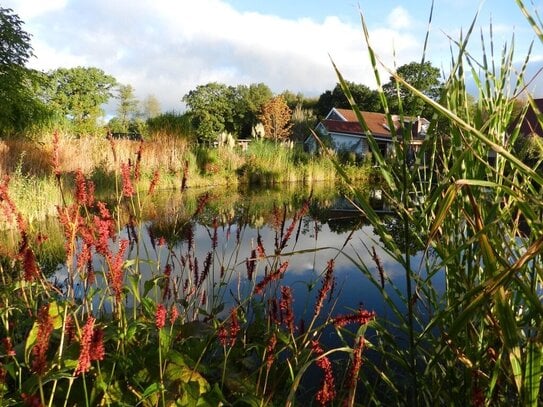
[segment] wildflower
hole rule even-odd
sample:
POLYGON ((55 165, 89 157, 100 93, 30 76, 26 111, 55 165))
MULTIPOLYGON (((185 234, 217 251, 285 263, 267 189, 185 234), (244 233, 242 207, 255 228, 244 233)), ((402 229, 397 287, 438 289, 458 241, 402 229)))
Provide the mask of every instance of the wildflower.
POLYGON ((152 195, 154 192, 158 183, 160 178, 160 174, 158 169, 155 169, 148 191, 147 195, 152 195))
POLYGON ((267 370, 269 371, 275 359, 275 353, 274 353, 277 342, 277 338, 275 333, 275 331, 269 339, 268 342, 266 349, 266 362, 267 370))
POLYGON ((26 232, 27 228, 23 218, 19 211, 17 210, 15 205, 8 193, 8 187, 10 178, 6 175, 3 179, 3 181, 0 185, 0 204, 5 216, 8 221, 15 219, 20 233, 23 234, 26 232))
POLYGON ((291 288, 288 286, 281 286, 281 299, 279 303, 279 307, 281 312, 281 315, 283 322, 288 328, 291 334, 294 333, 294 314, 292 309, 292 305, 293 301, 291 288))
POLYGON ((158 330, 162 329, 165 325, 167 311, 163 304, 159 304, 157 307, 155 315, 155 324, 158 330))
POLYGON ((230 346, 234 346, 238 334, 240 330, 240 327, 237 312, 237 308, 233 308, 231 311, 230 316, 230 329, 229 333, 230 341, 230 346))
POLYGON ((207 191, 205 194, 201 195, 198 199, 198 205, 196 210, 193 216, 196 216, 202 213, 203 211, 210 199, 210 195, 207 191))
POLYGON ((103 340, 104 336, 104 332, 101 328, 95 327, 93 332, 91 348, 91 361, 96 360, 100 361, 104 359, 105 355, 105 348, 103 340))
POLYGON ((32 352, 33 353, 32 370, 39 375, 42 375, 45 371, 47 367, 47 352, 49 345, 49 341, 53 328, 53 324, 52 319, 49 314, 49 304, 47 304, 42 306, 38 312, 37 320, 38 326, 37 341, 32 352))
POLYGON ((317 356, 316 364, 324 373, 324 378, 322 382, 321 387, 317 393, 316 398, 319 403, 323 406, 334 400, 336 395, 335 388, 335 384, 331 362, 327 356, 323 356, 324 352, 320 345, 318 341, 312 340, 312 349, 313 353, 317 356))
POLYGON ((247 276, 248 281, 252 281, 255 268, 256 264, 256 250, 253 249, 251 252, 250 258, 247 258, 246 260, 247 276))
POLYGON ((375 312, 361 309, 353 314, 345 315, 341 315, 336 317, 332 319, 332 323, 337 327, 343 327, 348 324, 353 323, 357 323, 362 325, 366 324, 375 318, 375 312))
POLYGON ((75 177, 75 196, 76 202, 80 205, 85 205, 87 201, 87 187, 85 179, 81 169, 77 169, 75 177))
MULTIPOLYGON (((86 373, 90 368, 92 359, 97 357, 94 354, 96 349, 93 348, 93 338, 95 334, 94 326, 95 324, 95 319, 93 316, 89 316, 82 330, 80 342, 80 352, 77 365, 75 370, 74 375, 77 375, 81 373, 86 373)), ((102 353, 99 357, 103 358, 103 353, 102 353)))
POLYGON ((228 332, 225 327, 224 325, 221 325, 218 330, 218 339, 222 346, 226 346, 228 342, 228 332))
POLYGON ((365 342, 364 337, 360 336, 358 339, 353 350, 353 355, 350 369, 348 375, 348 389, 355 389, 358 375, 360 369, 362 365, 362 353, 364 346, 365 342))
POLYGON ((16 356, 16 353, 13 347, 12 341, 10 337, 6 337, 2 339, 3 346, 4 345, 6 356, 11 357, 16 356))
POLYGON ((25 393, 21 393, 21 397, 23 400, 25 406, 32 407, 41 407, 44 405, 42 405, 40 397, 37 395, 28 395, 25 393))
POLYGON ((283 262, 276 271, 267 275, 264 279, 257 284, 255 288, 255 294, 261 294, 266 286, 273 281, 275 281, 281 278, 286 270, 288 266, 288 261, 283 262))
POLYGON ((206 255, 206 259, 204 261, 204 268, 200 276, 200 279, 197 286, 201 286, 207 277, 209 273, 212 264, 213 256, 213 252, 211 251, 206 255))
POLYGON ((25 281, 30 282, 39 277, 40 273, 33 250, 28 246, 28 243, 26 233, 24 233, 20 250, 19 255, 22 259, 23 263, 24 277, 25 281))
POLYGON ((381 288, 384 288, 385 280, 385 275, 384 268, 381 261, 380 257, 377 254, 374 246, 372 246, 372 254, 371 256, 375 263, 377 267, 378 272, 379 272, 381 288))
POLYGON ((123 196, 129 198, 131 198, 134 194, 134 188, 131 181, 131 172, 130 165, 127 163, 122 162, 121 165, 122 187, 123 185, 122 192, 123 196))
POLYGON ((117 302, 119 302, 121 297, 123 285, 123 260, 124 254, 128 246, 128 240, 122 239, 119 245, 119 249, 115 257, 112 257, 112 254, 108 252, 107 259, 108 257, 109 270, 108 277, 117 302))
POLYGON ((323 305, 325 297, 331 290, 333 286, 333 281, 334 261, 333 259, 329 259, 324 279, 323 280, 321 289, 319 291, 315 305, 314 310, 314 316, 319 315, 323 305))
POLYGON ((162 247, 166 245, 166 239, 164 237, 160 237, 157 242, 158 246, 162 247))
POLYGON ((69 343, 73 342, 75 339, 75 326, 73 318, 69 313, 66 318, 65 323, 64 330, 67 341, 69 343))
POLYGON ((163 293, 163 299, 165 299, 169 298, 171 294, 170 287, 170 279, 171 271, 172 269, 170 264, 169 263, 165 265, 164 273, 164 277, 165 279, 163 293))
POLYGON ((171 325, 173 325, 177 319, 179 315, 179 312, 176 306, 172 304, 170 311, 170 318, 169 320, 171 325))

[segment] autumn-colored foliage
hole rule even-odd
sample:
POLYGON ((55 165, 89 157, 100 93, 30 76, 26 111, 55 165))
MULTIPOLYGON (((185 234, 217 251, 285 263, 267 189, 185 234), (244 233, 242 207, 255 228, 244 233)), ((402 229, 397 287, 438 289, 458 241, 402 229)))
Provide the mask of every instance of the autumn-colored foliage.
POLYGON ((283 96, 277 96, 270 99, 268 102, 263 105, 260 118, 265 130, 265 137, 269 138, 277 142, 290 138, 292 125, 291 121, 292 111, 288 106, 283 96))

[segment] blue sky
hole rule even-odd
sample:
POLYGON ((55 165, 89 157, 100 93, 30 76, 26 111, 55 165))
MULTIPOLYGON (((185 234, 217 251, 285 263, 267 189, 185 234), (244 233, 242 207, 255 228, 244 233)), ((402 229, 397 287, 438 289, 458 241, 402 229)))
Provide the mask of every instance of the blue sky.
MULTIPOLYGON (((33 35, 32 43, 36 56, 31 62, 32 67, 42 70, 76 66, 95 66, 116 77, 119 82, 133 85, 140 100, 151 94, 158 98, 164 110, 183 110, 182 97, 196 86, 214 81, 232 85, 265 82, 276 94, 286 89, 310 96, 317 96, 335 86, 336 78, 329 58, 329 54, 348 80, 374 87, 374 80, 362 35, 359 10, 363 13, 369 29, 371 45, 389 68, 420 60, 427 28, 431 2, 424 0, 395 1, 391 0, 302 0, 3 0, 3 7, 11 7, 25 22, 25 29, 33 35)), ((514 0, 487 0, 481 4, 477 31, 471 42, 470 51, 476 56, 480 54, 480 28, 488 35, 489 24, 492 18, 495 46, 498 50, 515 35, 516 54, 519 61, 523 60, 528 46, 535 36, 514 0)), ((435 0, 427 57, 434 65, 446 71, 450 64, 450 37, 458 39, 461 31, 467 29, 480 6, 472 0, 435 0)), ((543 62, 543 46, 537 41, 532 54, 531 72, 536 72, 543 62)), ((528 6, 542 14, 541 4, 534 6, 526 0, 528 6)), ((536 88, 536 95, 543 93, 536 88)))

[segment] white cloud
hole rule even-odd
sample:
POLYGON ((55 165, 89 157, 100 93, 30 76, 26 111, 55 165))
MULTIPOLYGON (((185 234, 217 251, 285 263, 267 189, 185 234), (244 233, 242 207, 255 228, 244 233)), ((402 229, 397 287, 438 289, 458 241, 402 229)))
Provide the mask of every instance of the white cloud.
POLYGON ((5 0, 5 7, 14 9, 19 17, 26 21, 46 13, 60 10, 66 6, 67 0, 46 0, 48 1, 40 0, 5 0))
MULTIPOLYGON (((318 22, 309 18, 289 19, 252 12, 239 12, 220 0, 201 0, 188 2, 175 0, 136 1, 120 0, 97 0, 86 2, 54 0, 56 7, 42 8, 28 19, 25 28, 34 35, 33 44, 37 58, 32 63, 34 67, 45 70, 79 65, 96 66, 117 78, 119 82, 134 86, 137 96, 142 99, 149 94, 157 95, 164 110, 182 110, 181 97, 198 85, 213 81, 234 85, 248 83, 264 82, 277 93, 286 89, 314 96, 334 87, 337 80, 330 61, 330 55, 346 79, 373 86, 374 80, 360 25, 352 25, 332 16, 318 22)), ((388 28, 380 28, 370 33, 372 45, 388 66, 394 66, 393 59, 400 65, 420 57, 420 43, 407 29, 410 25, 411 18, 405 10, 398 8, 392 12, 394 23, 388 28)), ((42 4, 37 0, 30 0, 32 4, 42 4)), ((22 5, 28 2, 21 0, 17 4, 22 5)))
POLYGON ((410 15, 408 11, 402 7, 398 6, 392 10, 387 19, 388 23, 391 28, 400 29, 407 29, 411 28, 412 24, 412 20, 410 15))

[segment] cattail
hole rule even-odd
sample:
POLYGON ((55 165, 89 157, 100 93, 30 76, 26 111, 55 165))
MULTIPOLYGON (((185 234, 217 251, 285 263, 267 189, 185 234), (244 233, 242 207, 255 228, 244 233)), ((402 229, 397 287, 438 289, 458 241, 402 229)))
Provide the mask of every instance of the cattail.
POLYGON ((33 349, 32 371, 41 376, 46 371, 47 365, 47 352, 49 345, 49 341, 53 328, 53 324, 52 319, 49 314, 49 303, 41 307, 38 313, 38 319, 37 317, 38 326, 37 341, 33 349))
POLYGON ((159 181, 160 177, 160 173, 158 168, 154 171, 153 175, 148 191, 147 195, 152 195, 154 192, 159 181))
POLYGON ((317 298, 314 309, 314 316, 319 315, 323 305, 325 299, 328 293, 332 291, 333 285, 334 259, 330 259, 328 262, 326 271, 325 276, 323 280, 321 289, 319 290, 317 298))
POLYGON ((155 315, 155 324, 158 330, 162 329, 165 325, 166 318, 167 314, 167 310, 163 304, 159 304, 157 307, 155 315))
POLYGON ((294 332, 294 315, 292 306, 293 300, 291 287, 287 286, 282 286, 280 292, 281 290, 281 299, 279 303, 279 308, 280 308, 282 320, 289 330, 292 335, 294 332))
POLYGON ((317 393, 316 398, 319 403, 323 406, 333 401, 336 397, 335 384, 331 362, 327 356, 323 356, 324 352, 320 345, 318 341, 312 340, 312 349, 313 353, 317 356, 316 364, 324 373, 324 378, 322 382, 321 387, 317 393))
POLYGON ((134 188, 132 184, 131 177, 131 172, 130 165, 127 163, 122 162, 121 165, 122 187, 122 193, 124 197, 131 198, 134 194, 134 188))
POLYGON ((343 327, 349 324, 353 323, 357 323, 362 325, 366 324, 375 318, 376 314, 374 311, 369 311, 361 309, 353 314, 345 315, 341 315, 336 317, 332 319, 332 323, 337 327, 343 327))

